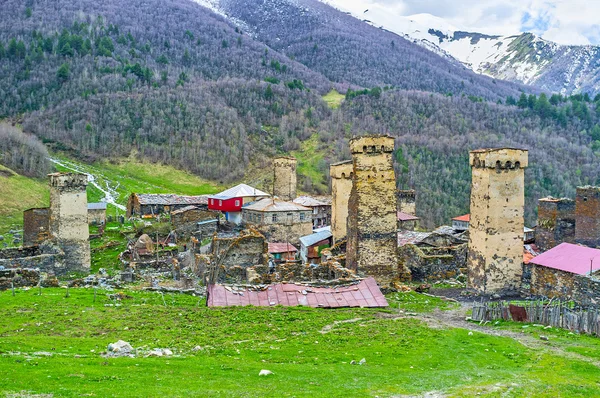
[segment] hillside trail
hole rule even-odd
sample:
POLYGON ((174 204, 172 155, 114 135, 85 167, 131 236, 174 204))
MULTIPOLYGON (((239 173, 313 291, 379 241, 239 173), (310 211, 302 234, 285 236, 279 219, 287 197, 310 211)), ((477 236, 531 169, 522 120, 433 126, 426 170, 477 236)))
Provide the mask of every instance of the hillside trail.
POLYGON ((414 315, 400 314, 385 314, 394 318, 409 318, 418 319, 424 322, 431 328, 459 328, 475 332, 483 333, 492 336, 512 338, 527 348, 540 352, 548 354, 558 355, 568 359, 583 361, 599 368, 600 368, 600 360, 589 357, 565 350, 565 347, 553 342, 552 339, 545 341, 529 333, 512 331, 503 329, 497 329, 466 320, 467 312, 471 307, 469 303, 459 303, 461 307, 450 310, 443 310, 437 309, 432 312, 414 315))

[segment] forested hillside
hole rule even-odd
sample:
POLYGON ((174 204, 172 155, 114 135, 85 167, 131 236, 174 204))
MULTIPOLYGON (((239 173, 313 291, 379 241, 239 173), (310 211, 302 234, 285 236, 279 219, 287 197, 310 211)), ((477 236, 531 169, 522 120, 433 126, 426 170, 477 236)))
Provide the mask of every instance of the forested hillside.
MULTIPOLYGON (((468 211, 469 174, 467 150, 485 146, 518 146, 530 149, 530 168, 527 172, 527 215, 531 223, 537 196, 571 194, 576 185, 599 182, 600 127, 596 101, 583 96, 569 98, 521 93, 516 85, 483 77, 381 29, 377 29, 313 0, 291 1, 222 0, 219 5, 226 18, 189 0, 110 0, 99 2, 88 0, 8 0, 3 2, 0 29, 0 117, 22 123, 25 132, 34 134, 53 149, 90 160, 127 157, 134 153, 144 160, 174 165, 225 186, 267 172, 268 159, 276 154, 312 152, 318 160, 300 180, 302 188, 322 190, 327 185, 328 163, 349 158, 346 139, 361 133, 386 133, 397 137, 396 163, 400 187, 415 187, 419 194, 419 212, 428 227, 447 222, 451 217, 468 211), (346 94, 346 99, 338 109, 329 108, 321 96, 334 87, 346 94)), ((19 145, 0 143, 1 162, 30 175, 37 161, 44 171, 45 148, 24 136, 8 138, 19 145)))

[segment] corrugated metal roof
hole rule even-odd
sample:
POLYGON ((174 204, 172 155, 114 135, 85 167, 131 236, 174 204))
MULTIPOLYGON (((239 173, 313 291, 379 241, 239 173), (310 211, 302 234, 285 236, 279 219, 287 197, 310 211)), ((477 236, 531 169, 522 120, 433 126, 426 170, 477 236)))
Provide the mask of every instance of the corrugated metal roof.
POLYGON ((313 197, 307 196, 301 196, 293 200, 294 203, 307 207, 327 206, 331 204, 313 197))
POLYGON ((189 196, 185 196, 173 194, 136 194, 140 204, 143 205, 207 205, 209 195, 189 196))
POLYGON ((217 194, 211 196, 211 198, 224 199, 236 198, 241 197, 269 197, 270 195, 266 193, 248 185, 244 184, 240 184, 217 194))
POLYGON ((175 215, 179 214, 192 210, 197 210, 198 208, 198 207, 191 205, 171 212, 171 215, 175 215))
POLYGON ((311 209, 291 202, 287 202, 276 199, 267 198, 263 198, 246 206, 244 206, 242 210, 248 210, 266 212, 275 212, 298 211, 311 211, 311 209))
POLYGON ((320 232, 314 233, 313 234, 301 237, 299 239, 301 243, 304 247, 309 247, 319 242, 327 239, 331 237, 332 237, 332 233, 329 231, 325 230, 320 232))
POLYGON ((563 271, 581 275, 589 274, 591 269, 594 272, 600 269, 600 250, 568 243, 563 243, 533 258, 529 262, 535 264, 563 271))
POLYGON ((398 245, 399 247, 403 246, 407 244, 416 244, 422 241, 426 238, 432 234, 429 232, 424 232, 406 231, 398 232, 398 245))
POLYGON ((98 202, 96 203, 88 203, 88 207, 87 205, 88 210, 106 210, 107 208, 107 204, 104 202, 98 202))
POLYGON ((373 278, 368 278, 357 284, 343 287, 327 288, 311 287, 298 284, 279 284, 271 285, 264 289, 257 289, 218 285, 209 285, 207 289, 207 306, 212 307, 239 306, 262 306, 266 307, 279 305, 286 306, 308 306, 318 308, 364 307, 371 308, 388 306, 387 301, 373 278))
POLYGON ((399 211, 397 213, 397 220, 400 221, 415 221, 420 219, 421 218, 399 211))
POLYGON ((292 252, 296 252, 298 251, 296 247, 289 243, 272 242, 268 242, 268 252, 271 253, 281 253, 292 252))
POLYGON ((456 221, 470 222, 470 214, 468 214, 454 218, 451 220, 456 221))

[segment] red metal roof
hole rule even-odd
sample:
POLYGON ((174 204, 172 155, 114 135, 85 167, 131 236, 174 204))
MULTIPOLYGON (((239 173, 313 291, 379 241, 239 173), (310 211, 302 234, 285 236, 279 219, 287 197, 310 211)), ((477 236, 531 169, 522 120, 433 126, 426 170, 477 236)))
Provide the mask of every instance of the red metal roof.
POLYGON ((277 284, 268 286, 266 290, 254 290, 243 287, 238 288, 220 285, 209 285, 207 291, 207 303, 208 307, 241 306, 251 305, 256 306, 273 306, 277 305, 288 306, 305 306, 325 308, 356 307, 387 307, 388 303, 373 278, 368 278, 355 285, 331 288, 322 288, 293 284, 277 284))
POLYGON ((460 221, 469 222, 470 220, 470 214, 467 214, 465 215, 453 218, 452 220, 456 221, 460 221))
POLYGON ((414 216, 406 213, 399 211, 397 213, 397 220, 400 221, 412 221, 419 220, 419 217, 414 216))
POLYGON ((285 243, 273 242, 269 242, 268 245, 268 252, 271 253, 280 253, 293 252, 297 252, 297 248, 292 245, 293 244, 285 243))
POLYGON ((568 243, 563 243, 535 257, 528 262, 539 265, 563 271, 581 275, 589 274, 591 268, 592 272, 600 269, 600 250, 568 243))

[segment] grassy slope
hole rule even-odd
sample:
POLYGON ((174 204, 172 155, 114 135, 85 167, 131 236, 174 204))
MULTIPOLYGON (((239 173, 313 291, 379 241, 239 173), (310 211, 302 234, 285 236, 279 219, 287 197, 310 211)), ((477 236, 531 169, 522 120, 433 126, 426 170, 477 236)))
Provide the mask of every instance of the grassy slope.
POLYGON ((49 194, 45 180, 24 177, 15 173, 0 164, 0 235, 4 235, 9 229, 21 229, 23 221, 23 210, 34 207, 41 207, 48 206, 49 200, 49 194), (11 177, 7 177, 6 174, 11 174, 11 177))
POLYGON ((297 168, 297 172, 299 176, 309 177, 313 184, 320 192, 328 192, 328 186, 324 175, 317 167, 318 164, 323 161, 324 157, 320 144, 318 134, 313 134, 310 139, 302 142, 300 150, 291 152, 291 155, 296 158, 298 163, 297 168))
MULTIPOLYGON (((440 391, 461 396, 472 396, 479 392, 486 396, 594 396, 600 394, 596 377, 598 369, 592 365, 532 350, 511 339, 475 333, 471 335, 464 329, 432 329, 415 319, 391 319, 380 314, 395 312, 368 309, 250 308, 207 309, 195 296, 166 295, 164 305, 160 294, 128 292, 134 298, 122 301, 118 307, 100 290, 95 303, 92 289, 71 289, 69 299, 61 289, 44 289, 42 297, 34 289, 27 291, 18 290, 15 298, 9 292, 0 292, 0 377, 0 392, 54 393, 58 396, 227 396, 242 397, 265 396, 384 396, 440 391), (174 349, 176 356, 167 358, 103 358, 99 355, 109 343, 120 339, 128 341, 135 347, 174 349), (350 365, 350 361, 366 358, 366 366, 350 365), (258 377, 261 368, 275 373, 267 377, 258 377), (320 333, 326 325, 332 325, 329 333, 320 333)), ((434 300, 410 293, 410 300, 400 299, 397 305, 402 307, 405 301, 434 300)), ((420 308, 430 309, 431 303, 420 308)))
POLYGON ((323 99, 331 109, 338 109, 345 97, 344 95, 339 93, 334 89, 331 90, 331 91, 322 97, 323 99))

